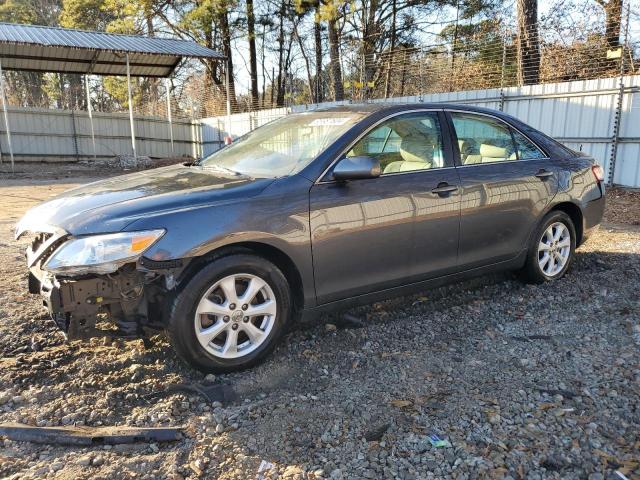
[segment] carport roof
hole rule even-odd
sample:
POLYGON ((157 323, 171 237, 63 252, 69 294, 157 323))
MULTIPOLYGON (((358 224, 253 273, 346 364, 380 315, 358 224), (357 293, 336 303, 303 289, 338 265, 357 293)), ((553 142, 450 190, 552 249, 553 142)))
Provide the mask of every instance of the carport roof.
POLYGON ((182 58, 206 58, 220 60, 226 58, 222 54, 191 41, 154 37, 148 37, 30 25, 4 23, 0 23, 0 59, 3 69, 12 70, 71 73, 90 73, 98 75, 126 75, 126 53, 129 56, 131 76, 165 77, 171 74, 182 58))

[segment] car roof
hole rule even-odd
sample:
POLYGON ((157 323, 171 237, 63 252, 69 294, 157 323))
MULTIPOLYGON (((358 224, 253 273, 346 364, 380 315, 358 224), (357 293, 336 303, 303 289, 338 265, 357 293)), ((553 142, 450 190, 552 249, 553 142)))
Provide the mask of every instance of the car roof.
POLYGON ((487 113, 499 117, 512 119, 511 116, 500 111, 478 106, 465 104, 447 103, 438 103, 426 102, 418 103, 414 102, 410 103, 401 103, 377 102, 375 103, 357 103, 320 108, 315 111, 338 112, 348 112, 367 113, 369 114, 377 112, 396 112, 405 110, 422 109, 444 109, 457 110, 481 113, 487 113))

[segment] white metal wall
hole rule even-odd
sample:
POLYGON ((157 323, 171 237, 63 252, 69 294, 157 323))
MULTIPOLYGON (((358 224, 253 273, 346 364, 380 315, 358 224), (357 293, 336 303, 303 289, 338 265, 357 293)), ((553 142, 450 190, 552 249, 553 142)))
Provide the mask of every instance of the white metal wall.
POLYGON ((224 145, 224 138, 230 130, 233 138, 237 138, 262 125, 292 112, 291 108, 277 108, 231 115, 230 117, 224 116, 204 118, 198 121, 201 126, 202 134, 202 155, 208 155, 216 151, 224 145), (229 119, 231 123, 230 129, 227 124, 229 119))
MULTIPOLYGON (((619 78, 600 79, 505 88, 502 92, 498 89, 493 89, 434 94, 376 100, 371 102, 413 103, 418 102, 445 102, 476 105, 499 110, 502 103, 503 110, 560 141, 571 148, 589 153, 603 165, 608 175, 614 131, 614 123, 619 91, 619 78)), ((640 76, 624 77, 625 86, 622 104, 616 166, 614 172, 614 183, 627 186, 640 187, 640 76)), ((349 103, 345 102, 328 102, 323 104, 305 105, 235 115, 231 115, 231 134, 236 137, 266 122, 290 113, 349 103)), ((214 117, 202 120, 204 144, 204 153, 208 154, 219 148, 226 133, 226 117, 214 117)))
MULTIPOLYGON (((48 109, 18 108, 10 108, 8 112, 13 149, 16 161, 27 160, 73 161, 81 159, 92 158, 94 153, 88 112, 48 109)), ((165 119, 153 117, 135 117, 136 144, 139 155, 161 158, 175 156, 197 156, 199 140, 200 127, 189 121, 173 121, 174 149, 172 153, 168 123, 165 119)), ((97 158, 103 158, 132 153, 128 114, 102 113, 93 112, 97 158)), ((3 161, 8 161, 8 148, 4 120, 0 119, 0 151, 3 156, 3 161)))
MULTIPOLYGON (((372 101, 401 103, 412 102, 446 102, 477 105, 504 111, 541 130, 576 150, 582 150, 592 155, 609 171, 619 90, 619 78, 608 78, 591 80, 506 88, 423 95, 372 101)), ((9 119, 16 160, 75 160, 93 157, 89 119, 86 112, 17 108, 10 108, 9 119)), ((152 157, 185 156, 197 157, 210 154, 222 146, 228 129, 226 115, 194 121, 179 120, 173 122, 174 151, 172 156, 167 119, 152 117, 137 117, 135 121, 138 153, 152 157)), ((640 76, 624 77, 625 88, 622 103, 614 183, 629 186, 640 187, 640 76)), ((129 125, 127 114, 94 113, 97 154, 99 158, 131 153, 129 125)), ((349 102, 329 102, 321 104, 297 106, 230 115, 231 135, 236 138, 263 124, 290 113, 343 104, 349 102)), ((8 153, 4 122, 0 117, 0 150, 6 162, 8 153)))

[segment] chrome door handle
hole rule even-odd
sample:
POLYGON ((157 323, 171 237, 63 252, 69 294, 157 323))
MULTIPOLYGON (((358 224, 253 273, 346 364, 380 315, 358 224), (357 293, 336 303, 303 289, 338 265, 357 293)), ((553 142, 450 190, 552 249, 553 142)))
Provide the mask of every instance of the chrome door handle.
POLYGON ((454 185, 450 185, 446 183, 440 183, 437 187, 431 190, 431 192, 439 195, 442 196, 446 195, 459 189, 458 188, 458 187, 454 185))
POLYGON ((544 180, 552 176, 553 176, 553 172, 547 171, 544 169, 540 169, 537 174, 535 174, 536 177, 542 180, 544 180))

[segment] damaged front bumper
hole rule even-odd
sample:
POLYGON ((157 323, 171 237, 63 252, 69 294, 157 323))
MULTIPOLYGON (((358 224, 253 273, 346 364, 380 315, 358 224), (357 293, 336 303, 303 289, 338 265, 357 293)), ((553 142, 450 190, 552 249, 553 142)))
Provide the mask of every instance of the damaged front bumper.
POLYGON ((83 339, 98 336, 116 336, 133 337, 144 336, 146 332, 145 327, 161 328, 161 324, 155 325, 150 321, 147 294, 145 287, 146 275, 130 267, 107 276, 89 276, 77 279, 65 278, 58 278, 33 266, 29 273, 29 293, 41 295, 45 307, 54 321, 70 340, 83 339), (112 328, 97 328, 101 322, 110 323, 112 328))
POLYGON ((50 252, 60 243, 52 237, 40 234, 33 241, 26 254, 29 271, 29 293, 41 296, 44 305, 51 317, 69 340, 87 339, 93 337, 110 337, 143 338, 165 326, 164 312, 166 303, 175 288, 175 279, 182 266, 182 261, 156 262, 141 257, 138 261, 126 264, 111 274, 89 274, 71 277, 55 275, 41 268, 50 252))

